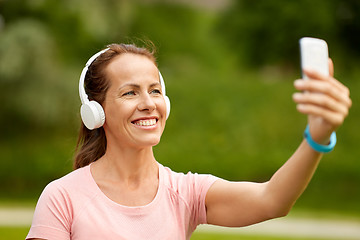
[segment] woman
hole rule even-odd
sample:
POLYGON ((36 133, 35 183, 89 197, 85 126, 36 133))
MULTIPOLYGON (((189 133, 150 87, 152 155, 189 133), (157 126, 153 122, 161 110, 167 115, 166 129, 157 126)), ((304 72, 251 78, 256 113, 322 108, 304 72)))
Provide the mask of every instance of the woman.
POLYGON ((106 49, 93 56, 87 63, 80 80, 80 94, 83 104, 81 112, 83 121, 78 143, 78 151, 75 161, 75 171, 49 184, 44 190, 37 205, 32 226, 26 239, 189 239, 197 225, 205 223, 224 226, 244 226, 286 215, 308 184, 324 152, 333 149, 336 139, 334 132, 343 122, 351 105, 348 89, 332 77, 333 73, 332 61, 329 61, 331 72, 329 77, 310 71, 304 72, 311 80, 295 80, 295 88, 302 91, 293 95, 299 112, 309 115, 309 127, 306 132, 306 137, 288 161, 266 183, 231 182, 209 175, 176 173, 158 163, 154 157, 152 147, 159 143, 170 109, 163 82, 152 53, 145 49, 123 44, 113 44, 106 49), (86 88, 83 92, 83 80, 86 88))

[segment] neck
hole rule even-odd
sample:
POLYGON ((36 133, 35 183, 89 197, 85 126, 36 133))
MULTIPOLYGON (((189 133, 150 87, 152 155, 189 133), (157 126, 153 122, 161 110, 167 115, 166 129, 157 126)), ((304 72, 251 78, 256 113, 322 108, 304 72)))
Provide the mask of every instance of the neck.
POLYGON ((94 163, 99 170, 100 174, 107 178, 111 178, 113 181, 117 181, 136 182, 142 179, 147 177, 152 174, 157 174, 157 163, 154 157, 152 147, 149 147, 140 149, 126 148, 127 149, 111 148, 109 145, 103 157, 98 160, 94 163))

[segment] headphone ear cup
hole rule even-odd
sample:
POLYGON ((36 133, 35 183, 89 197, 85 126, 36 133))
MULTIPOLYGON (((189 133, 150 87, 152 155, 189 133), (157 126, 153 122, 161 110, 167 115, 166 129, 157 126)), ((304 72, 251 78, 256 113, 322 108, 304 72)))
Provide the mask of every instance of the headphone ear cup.
POLYGON ((164 98, 166 106, 166 119, 168 119, 170 112, 170 101, 168 97, 169 96, 164 96, 164 98))
POLYGON ((102 107, 98 102, 94 101, 91 101, 87 103, 82 105, 80 111, 82 120, 84 124, 89 130, 93 130, 94 129, 99 128, 104 124, 105 120, 105 115, 104 111, 102 107))

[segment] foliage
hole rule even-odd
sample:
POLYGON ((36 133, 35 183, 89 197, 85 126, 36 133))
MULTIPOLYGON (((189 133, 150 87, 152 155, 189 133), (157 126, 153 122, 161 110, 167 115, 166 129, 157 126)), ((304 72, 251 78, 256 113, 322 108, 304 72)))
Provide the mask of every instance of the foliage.
POLYGON ((230 45, 237 53, 241 57, 242 63, 246 63, 253 66, 260 66, 266 64, 277 64, 279 63, 292 66, 298 66, 297 50, 299 38, 306 36, 319 37, 327 40, 330 46, 332 56, 347 56, 343 61, 349 62, 349 57, 358 57, 360 53, 359 41, 360 35, 360 21, 358 13, 360 8, 360 2, 355 0, 331 0, 333 1, 321 0, 316 1, 308 0, 291 1, 283 0, 273 1, 261 0, 257 1, 242 0, 238 1, 234 1, 232 6, 224 13, 218 27, 219 30, 230 45))

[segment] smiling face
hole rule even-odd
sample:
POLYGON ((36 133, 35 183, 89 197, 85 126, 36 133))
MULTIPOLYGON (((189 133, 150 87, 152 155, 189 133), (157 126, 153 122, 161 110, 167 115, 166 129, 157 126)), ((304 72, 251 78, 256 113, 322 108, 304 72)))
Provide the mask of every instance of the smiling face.
POLYGON ((140 148, 152 146, 158 144, 165 126, 166 118, 166 107, 164 98, 161 91, 161 87, 159 79, 159 73, 157 68, 152 60, 145 56, 131 53, 124 53, 113 59, 106 69, 106 75, 110 82, 103 106, 106 118, 104 126, 108 145, 115 144, 123 146, 140 148))

